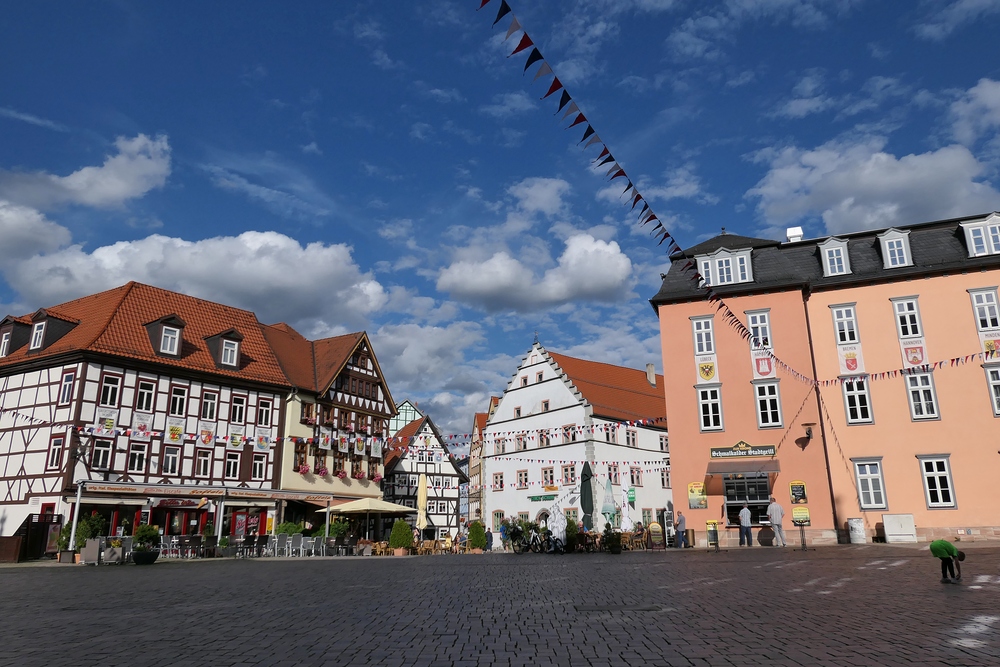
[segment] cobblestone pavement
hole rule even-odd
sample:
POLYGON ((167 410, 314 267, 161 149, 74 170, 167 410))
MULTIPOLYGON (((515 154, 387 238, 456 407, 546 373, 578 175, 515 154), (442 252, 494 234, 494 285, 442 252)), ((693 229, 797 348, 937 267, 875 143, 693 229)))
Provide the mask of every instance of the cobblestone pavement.
POLYGON ((439 556, 428 557, 163 561, 151 567, 17 567, 0 569, 0 665, 388 665, 631 665, 671 666, 790 665, 828 666, 907 665, 1000 665, 1000 548, 970 549, 962 585, 939 584, 939 562, 924 550, 872 545, 831 547, 806 552, 759 547, 715 553, 694 550, 622 554, 439 556))

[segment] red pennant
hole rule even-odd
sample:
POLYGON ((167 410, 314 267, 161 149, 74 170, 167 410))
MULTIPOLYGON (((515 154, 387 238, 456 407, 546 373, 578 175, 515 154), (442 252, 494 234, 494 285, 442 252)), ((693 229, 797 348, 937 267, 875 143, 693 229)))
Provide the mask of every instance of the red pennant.
POLYGON ((587 119, 585 117, 581 112, 576 118, 571 125, 566 128, 567 129, 571 128, 579 124, 586 122, 587 119))
POLYGON ((540 99, 545 99, 563 87, 558 77, 555 77, 549 89, 545 95, 540 99))
POLYGON ((618 177, 626 176, 626 171, 625 173, 623 169, 619 168, 619 170, 612 176, 610 180, 613 180, 618 177))
POLYGON ((608 155, 610 155, 610 152, 606 145, 602 151, 600 155, 595 159, 595 162, 608 155))
POLYGON ((481 4, 479 8, 480 9, 481 9, 487 5, 491 0, 482 0, 481 4))
POLYGON ((527 33, 524 33, 518 45, 512 53, 507 57, 510 57, 534 45, 527 33))

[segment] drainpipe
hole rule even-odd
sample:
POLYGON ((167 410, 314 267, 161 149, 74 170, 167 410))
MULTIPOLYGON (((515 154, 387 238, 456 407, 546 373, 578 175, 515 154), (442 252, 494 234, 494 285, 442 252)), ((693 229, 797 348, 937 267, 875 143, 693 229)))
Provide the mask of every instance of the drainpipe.
POLYGON ((81 500, 82 492, 85 482, 81 480, 77 482, 77 489, 74 512, 74 516, 69 543, 70 550, 76 551, 75 540, 80 513, 81 500))
MULTIPOLYGON (((828 482, 834 526, 838 541, 840 544, 840 531, 836 500, 834 492, 829 454, 825 429, 825 423, 820 388, 817 382, 814 386, 817 406, 818 419, 828 482)), ((808 305, 808 301, 811 295, 811 286, 807 283, 803 288, 803 303, 812 370, 814 380, 818 380, 818 375, 808 305)))

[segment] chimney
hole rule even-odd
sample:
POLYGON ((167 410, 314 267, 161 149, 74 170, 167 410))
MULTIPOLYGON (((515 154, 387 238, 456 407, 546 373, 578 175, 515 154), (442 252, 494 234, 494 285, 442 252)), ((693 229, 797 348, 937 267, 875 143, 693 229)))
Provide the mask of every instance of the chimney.
POLYGON ((652 387, 656 387, 656 380, 655 365, 652 363, 648 363, 646 366, 646 374, 647 380, 652 387))
POLYGON ((793 227, 787 228, 786 232, 787 242, 797 242, 803 240, 803 231, 802 227, 797 226, 793 227))

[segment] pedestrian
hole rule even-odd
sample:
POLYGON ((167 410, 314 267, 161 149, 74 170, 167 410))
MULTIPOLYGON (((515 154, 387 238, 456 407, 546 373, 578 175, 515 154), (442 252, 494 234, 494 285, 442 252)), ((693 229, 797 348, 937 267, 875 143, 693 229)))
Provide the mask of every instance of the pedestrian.
POLYGON ((965 560, 965 553, 959 550, 950 542, 944 539, 940 539, 931 542, 929 546, 931 554, 941 560, 941 572, 942 576, 941 583, 945 584, 952 583, 958 583, 961 579, 961 562, 965 560))
POLYGON ((747 547, 752 547, 752 535, 751 526, 752 518, 751 513, 746 502, 744 502, 741 511, 739 512, 740 530, 740 538, 739 545, 742 547, 745 541, 747 547))
POLYGON ((492 531, 488 529, 486 532, 486 542, 485 551, 492 551, 493 541, 494 539, 492 531))
POLYGON ((413 528, 413 542, 414 546, 419 546, 420 538, 420 532, 417 528, 413 528))
POLYGON ((683 512, 677 511, 677 519, 675 523, 676 535, 675 541, 677 548, 683 548, 687 546, 686 541, 686 519, 682 513, 683 512))
POLYGON ((508 546, 507 527, 507 523, 506 519, 501 522, 499 529, 502 549, 506 553, 508 546))
POLYGON ((779 546, 783 547, 787 546, 782 524, 784 513, 783 509, 777 502, 774 496, 771 496, 769 505, 767 509, 767 515, 771 523, 775 536, 775 542, 774 546, 779 546))

